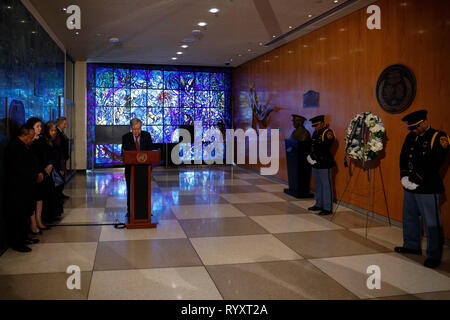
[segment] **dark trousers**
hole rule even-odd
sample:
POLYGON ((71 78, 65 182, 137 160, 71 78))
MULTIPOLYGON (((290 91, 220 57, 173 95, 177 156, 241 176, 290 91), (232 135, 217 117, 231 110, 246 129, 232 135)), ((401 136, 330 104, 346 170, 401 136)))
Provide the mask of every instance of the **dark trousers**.
POLYGON ((30 220, 30 215, 24 212, 12 211, 7 213, 6 219, 7 241, 10 246, 17 246, 24 245, 25 241, 28 237, 29 228, 30 220))
POLYGON ((439 205, 439 194, 418 194, 406 191, 404 191, 403 215, 403 230, 404 248, 421 250, 421 231, 420 216, 422 217, 424 224, 427 240, 427 257, 436 260, 441 260, 444 239, 443 237, 442 224, 439 205))

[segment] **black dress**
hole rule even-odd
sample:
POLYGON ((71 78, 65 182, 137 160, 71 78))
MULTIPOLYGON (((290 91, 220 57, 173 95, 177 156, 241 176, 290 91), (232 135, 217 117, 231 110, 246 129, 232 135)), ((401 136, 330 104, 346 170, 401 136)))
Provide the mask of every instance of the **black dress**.
POLYGON ((35 156, 37 160, 38 166, 38 171, 44 175, 44 180, 36 185, 36 201, 45 200, 48 196, 50 184, 51 184, 50 177, 45 171, 45 168, 51 163, 49 157, 49 149, 47 144, 45 138, 41 136, 38 139, 34 140, 30 148, 32 152, 35 156))

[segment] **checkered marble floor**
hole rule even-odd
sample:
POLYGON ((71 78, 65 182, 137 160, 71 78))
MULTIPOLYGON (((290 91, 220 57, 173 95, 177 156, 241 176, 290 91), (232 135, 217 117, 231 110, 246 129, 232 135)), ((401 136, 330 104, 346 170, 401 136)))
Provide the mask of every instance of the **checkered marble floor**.
POLYGON ((368 239, 365 235, 366 217, 342 206, 334 218, 318 216, 307 211, 314 201, 295 199, 283 193, 284 185, 240 168, 221 166, 205 168, 156 169, 153 173, 152 192, 152 210, 155 220, 160 223, 156 229, 127 230, 105 225, 124 220, 126 208, 126 189, 122 169, 99 170, 85 174, 76 174, 64 191, 72 197, 65 202, 65 211, 61 223, 39 237, 42 242, 32 246, 33 252, 25 254, 9 250, 0 257, 0 299, 284 299, 450 299, 450 249, 445 247, 443 264, 435 271, 422 267, 425 257, 395 254, 392 247, 402 244, 402 229, 369 218, 368 239), (66 285, 67 277, 66 270, 72 264, 81 268, 81 290, 69 290, 66 285), (369 290, 367 286, 367 267, 375 264, 381 269, 381 289, 369 290))

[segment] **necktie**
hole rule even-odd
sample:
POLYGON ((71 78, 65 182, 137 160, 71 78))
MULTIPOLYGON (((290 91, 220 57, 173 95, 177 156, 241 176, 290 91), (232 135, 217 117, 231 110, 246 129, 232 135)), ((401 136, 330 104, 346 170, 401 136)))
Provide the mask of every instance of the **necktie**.
POLYGON ((138 138, 140 137, 135 137, 136 139, 136 150, 139 151, 139 143, 138 138))

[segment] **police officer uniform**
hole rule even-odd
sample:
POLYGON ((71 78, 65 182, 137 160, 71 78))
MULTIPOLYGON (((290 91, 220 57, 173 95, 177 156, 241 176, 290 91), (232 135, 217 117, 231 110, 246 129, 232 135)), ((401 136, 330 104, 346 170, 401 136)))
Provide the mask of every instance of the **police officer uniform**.
POLYGON ((407 115, 401 120, 407 122, 409 131, 421 127, 426 130, 420 134, 411 131, 406 137, 400 156, 400 170, 401 180, 404 188, 403 217, 403 247, 396 247, 395 251, 401 253, 408 253, 421 254, 421 234, 420 215, 423 219, 427 238, 427 258, 425 262, 425 266, 433 268, 440 264, 444 239, 443 235, 439 204, 439 194, 444 192, 444 187, 442 179, 439 174, 439 170, 445 160, 449 147, 449 139, 445 132, 433 129, 429 125, 426 129, 423 122, 427 119, 427 110, 420 110, 407 115))
MULTIPOLYGON (((312 172, 314 179, 316 194, 316 204, 308 209, 312 211, 320 211, 318 215, 327 215, 332 213, 333 205, 332 169, 336 164, 330 150, 335 138, 334 132, 326 125, 322 129, 313 131, 312 139, 311 152, 307 159, 312 166, 312 172)), ((310 119, 312 126, 315 127, 324 122, 324 114, 310 119)))

